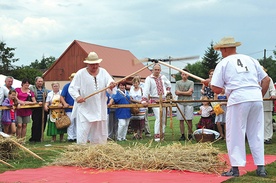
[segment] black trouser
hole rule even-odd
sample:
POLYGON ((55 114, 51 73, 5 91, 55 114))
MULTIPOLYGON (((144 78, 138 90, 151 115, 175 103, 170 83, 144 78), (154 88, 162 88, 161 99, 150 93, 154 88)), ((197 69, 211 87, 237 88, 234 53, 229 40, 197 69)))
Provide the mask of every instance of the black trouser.
MULTIPOLYGON (((41 142, 39 141, 41 141, 42 123, 42 109, 40 108, 35 108, 34 110, 33 108, 32 115, 32 122, 33 120, 31 131, 31 137, 29 141, 41 142)), ((46 126, 47 118, 48 113, 46 112, 44 112, 44 122, 43 133, 44 131, 46 126)))

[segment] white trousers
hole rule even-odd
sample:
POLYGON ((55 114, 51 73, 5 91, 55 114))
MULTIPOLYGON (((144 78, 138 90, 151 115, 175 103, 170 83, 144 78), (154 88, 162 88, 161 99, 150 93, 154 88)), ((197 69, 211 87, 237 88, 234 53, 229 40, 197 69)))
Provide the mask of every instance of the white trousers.
POLYGON ((267 140, 272 139, 273 133, 272 115, 272 111, 265 111, 264 114, 264 140, 267 140))
MULTIPOLYGON (((155 119, 154 131, 154 134, 160 134, 160 112, 159 107, 154 107, 156 108, 152 108, 152 109, 154 113, 156 121, 155 119)), ((165 129, 166 125, 165 127, 166 112, 166 108, 162 108, 162 113, 163 111, 162 118, 162 132, 165 133, 165 129)))
POLYGON ((70 119, 71 123, 69 127, 67 129, 67 135, 68 135, 67 139, 70 140, 70 139, 72 140, 77 139, 76 130, 76 121, 74 117, 73 120, 71 116, 72 112, 66 112, 67 115, 70 119))
POLYGON ((117 136, 117 140, 126 140, 126 137, 127 133, 130 120, 130 118, 126 118, 128 119, 118 119, 118 129, 117 136))
POLYGON ((106 120, 90 122, 86 120, 86 118, 79 113, 77 115, 76 125, 77 123, 77 144, 86 144, 88 140, 92 144, 105 144, 107 141, 108 133, 107 126, 107 122, 106 120))
POLYGON ((248 142, 254 161, 254 165, 264 165, 264 129, 263 103, 262 102, 247 102, 234 105, 228 107, 226 117, 226 139, 228 154, 230 160, 231 166, 245 166, 246 160, 245 133, 247 136, 248 142))

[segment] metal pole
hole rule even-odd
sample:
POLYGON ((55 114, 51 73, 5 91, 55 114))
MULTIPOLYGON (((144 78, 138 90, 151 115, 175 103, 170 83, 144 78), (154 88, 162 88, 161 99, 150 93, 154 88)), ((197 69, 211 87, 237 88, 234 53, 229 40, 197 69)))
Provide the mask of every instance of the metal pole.
POLYGON ((263 65, 265 69, 266 67, 266 49, 264 49, 264 58, 263 65))
MULTIPOLYGON (((169 80, 171 83, 171 68, 169 66, 169 80)), ((169 65, 171 65, 171 59, 170 61, 171 57, 169 55, 169 65)))
POLYGON ((44 140, 44 126, 46 122, 45 120, 44 122, 45 116, 44 108, 45 102, 45 100, 46 94, 44 90, 43 94, 42 109, 41 110, 42 114, 41 117, 42 115, 41 124, 41 142, 45 141, 44 140))

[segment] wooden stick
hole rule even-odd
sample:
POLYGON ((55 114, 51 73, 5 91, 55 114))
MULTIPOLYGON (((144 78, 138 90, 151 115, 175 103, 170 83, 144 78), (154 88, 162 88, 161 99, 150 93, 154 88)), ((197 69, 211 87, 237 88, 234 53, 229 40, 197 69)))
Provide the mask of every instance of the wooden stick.
MULTIPOLYGON (((147 108, 142 105, 144 104, 114 104, 109 107, 110 108, 134 108, 132 107, 147 108)), ((176 104, 163 103, 163 105, 162 103, 163 107, 169 107, 171 105, 174 107, 176 107, 176 104)), ((150 104, 150 103, 146 106, 149 107, 158 107, 161 105, 158 103, 154 104, 150 104)))
POLYGON ((16 168, 15 167, 6 162, 2 160, 0 160, 1 163, 6 165, 12 168, 16 168))
POLYGON ((172 106, 173 105, 169 106, 170 114, 170 127, 172 130, 173 135, 174 135, 173 130, 173 124, 172 111, 172 106))
POLYGON ((44 119, 45 115, 44 117, 45 113, 44 109, 45 101, 45 96, 46 98, 45 94, 45 90, 43 93, 42 108, 42 117, 41 121, 42 119, 41 125, 42 129, 41 127, 41 142, 45 141, 44 140, 44 123, 45 123, 44 119))
MULTIPOLYGON (((191 127, 186 119, 184 114, 183 113, 180 109, 179 105, 177 103, 176 105, 179 111, 182 116, 188 127, 188 129, 192 131, 192 127, 191 127)), ((189 132, 188 130, 188 132, 187 135, 189 132)), ((188 138, 188 135, 187 136, 188 138)))
POLYGON ((161 61, 167 61, 165 62, 172 61, 187 60, 197 59, 200 57, 198 56, 190 56, 188 57, 183 57, 175 58, 171 58, 171 57, 167 59, 153 59, 149 58, 139 59, 133 59, 133 64, 141 63, 142 62, 156 62, 160 60, 161 61))
MULTIPOLYGON (((190 103, 207 102, 227 102, 227 100, 173 100, 172 103, 190 103)), ((113 105, 109 108, 118 108, 122 105, 122 108, 135 107, 143 107, 143 105, 141 104, 122 104, 120 105, 113 105), (132 106, 124 107, 124 105, 134 105, 132 106)), ((26 105, 20 107, 22 108, 35 108, 42 107, 41 105, 37 104, 33 105, 26 105)), ((10 107, 4 106, 0 106, 0 110, 8 110, 12 108, 10 107)), ((49 109, 60 109, 65 107, 52 106, 49 106, 49 109)), ((274 101, 276 99, 264 98, 263 97, 263 101, 270 101, 270 100, 274 101)), ((156 105, 160 106, 158 105, 160 104, 149 104, 149 107, 156 107, 156 105)), ((165 101, 167 100, 163 101, 163 105, 171 102, 169 101, 165 101)), ((73 106, 69 106, 68 108, 73 108, 73 106)), ((174 106, 176 104, 173 104, 173 108, 174 106)))
POLYGON ((56 106, 51 106, 50 104, 49 109, 62 109, 71 108, 72 110, 73 106, 64 107, 63 105, 62 107, 56 106))
POLYGON ((176 67, 168 64, 164 62, 160 61, 157 62, 163 65, 171 68, 183 73, 187 74, 195 79, 196 79, 202 82, 206 80, 202 78, 201 78, 198 76, 192 74, 176 67))
MULTIPOLYGON (((210 102, 227 102, 227 100, 173 100, 173 103, 195 103, 210 102)), ((169 103, 169 101, 163 101, 163 103, 169 103)))
POLYGON ((168 109, 167 108, 169 107, 165 107, 165 111, 166 109, 165 114, 166 118, 165 119, 165 126, 167 126, 167 119, 168 113, 168 109))
MULTIPOLYGON (((22 109, 25 108, 23 109, 28 108, 38 108, 42 106, 38 104, 33 104, 31 105, 21 105, 20 108, 22 109)), ((0 110, 7 110, 11 109, 11 107, 5 106, 0 106, 0 110)))
POLYGON ((162 103, 163 105, 162 100, 162 96, 160 93, 159 100, 160 100, 159 107, 160 117, 159 121, 160 125, 160 131, 159 129, 160 133, 159 136, 161 142, 163 139, 163 134, 164 136, 163 132, 164 134, 163 129, 163 107, 162 103))
POLYGON ((22 145, 14 140, 10 138, 9 140, 10 140, 19 147, 31 154, 33 156, 43 161, 45 161, 45 160, 41 158, 41 157, 37 155, 33 152, 31 151, 27 148, 22 145))
MULTIPOLYGON (((20 107, 20 109, 24 109, 22 108, 27 109, 38 108, 42 107, 43 109, 45 108, 41 106, 43 105, 36 104, 34 105, 25 105, 20 107)), ((4 106, 0 106, 0 110, 10 110, 11 108, 12 107, 4 106)), ((49 106, 49 109, 62 109, 60 108, 65 109, 65 107, 61 107, 55 106, 49 106)), ((73 106, 68 106, 70 107, 66 107, 67 108, 73 108, 73 106)))
POLYGON ((174 137, 173 123, 172 110, 172 105, 169 107, 170 111, 170 127, 172 130, 172 136, 174 137))
MULTIPOLYGON (((124 80, 140 72, 153 65, 155 63, 153 63, 149 65, 144 67, 133 73, 117 81, 116 83, 119 83, 124 80)), ((97 94, 107 90, 109 87, 110 86, 106 87, 100 90, 95 92, 84 98, 85 99, 89 98, 97 94)))

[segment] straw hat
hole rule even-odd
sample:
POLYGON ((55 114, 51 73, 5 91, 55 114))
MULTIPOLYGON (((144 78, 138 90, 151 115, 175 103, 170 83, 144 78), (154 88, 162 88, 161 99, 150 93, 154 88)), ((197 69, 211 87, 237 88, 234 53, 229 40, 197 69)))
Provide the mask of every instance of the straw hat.
POLYGON ((96 64, 101 62, 102 60, 103 59, 99 59, 98 55, 94 52, 90 52, 87 58, 85 58, 84 63, 91 64, 96 64))
POLYGON ((223 38, 215 45, 212 47, 216 50, 219 50, 220 48, 235 47, 240 46, 241 44, 241 42, 235 42, 234 38, 232 37, 225 37, 223 38))
POLYGON ((69 79, 72 79, 75 75, 77 73, 72 73, 69 77, 69 79))

